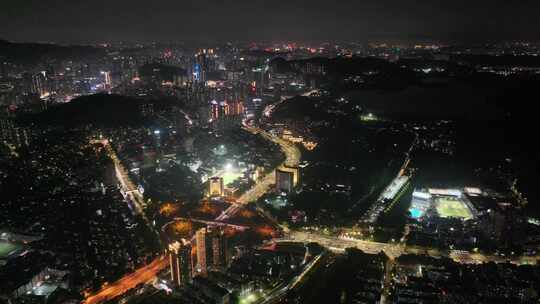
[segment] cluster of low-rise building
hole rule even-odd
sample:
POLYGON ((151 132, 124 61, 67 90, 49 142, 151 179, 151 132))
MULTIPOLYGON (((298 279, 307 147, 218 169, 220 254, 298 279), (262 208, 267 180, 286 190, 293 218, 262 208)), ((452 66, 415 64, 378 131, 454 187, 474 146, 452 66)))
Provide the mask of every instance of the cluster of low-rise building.
POLYGON ((0 274, 11 273, 10 280, 1 280, 2 287, 11 298, 17 298, 30 289, 40 289, 42 278, 39 274, 45 269, 56 269, 70 274, 70 288, 77 291, 91 290, 146 262, 146 258, 153 256, 148 241, 139 237, 145 226, 134 214, 127 205, 109 174, 107 164, 100 156, 100 150, 90 144, 86 136, 78 131, 60 133, 50 130, 45 130, 40 137, 35 140, 18 155, 12 155, 0 161, 1 185, 11 189, 3 195, 3 207, 0 213, 1 226, 8 231, 8 241, 24 244, 24 250, 12 258, 7 259, 0 268, 0 274), (14 267, 20 270, 19 263, 35 263, 37 269, 30 268, 27 274, 8 271, 14 267), (19 235, 29 235, 23 239, 19 235))

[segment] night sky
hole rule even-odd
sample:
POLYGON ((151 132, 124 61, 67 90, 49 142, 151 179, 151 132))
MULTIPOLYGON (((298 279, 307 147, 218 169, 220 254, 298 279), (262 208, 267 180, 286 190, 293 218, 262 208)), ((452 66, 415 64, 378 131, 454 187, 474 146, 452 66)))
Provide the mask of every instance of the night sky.
POLYGON ((501 0, 346 0, 325 1, 321 0, 249 0, 130 0, 0 0, 0 38, 17 41, 53 41, 65 43, 78 42, 93 42, 117 40, 130 41, 173 41, 194 40, 198 41, 253 40, 347 40, 359 41, 382 39, 417 39, 451 41, 477 41, 515 39, 540 40, 540 0, 521 0, 517 1, 501 0))

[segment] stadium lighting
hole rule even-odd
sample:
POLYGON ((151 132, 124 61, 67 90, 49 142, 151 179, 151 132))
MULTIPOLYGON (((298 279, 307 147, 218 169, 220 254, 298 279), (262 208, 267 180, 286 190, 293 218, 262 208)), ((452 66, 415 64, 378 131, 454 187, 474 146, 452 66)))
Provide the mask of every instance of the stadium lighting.
POLYGON ((247 295, 242 299, 241 298, 239 303, 244 304, 248 304, 253 303, 258 300, 258 297, 253 293, 251 293, 247 295))

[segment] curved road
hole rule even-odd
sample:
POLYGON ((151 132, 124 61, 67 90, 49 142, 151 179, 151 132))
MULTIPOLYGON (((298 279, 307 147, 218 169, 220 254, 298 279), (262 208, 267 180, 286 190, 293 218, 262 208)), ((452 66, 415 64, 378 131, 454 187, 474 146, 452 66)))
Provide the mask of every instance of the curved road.
MULTIPOLYGON (((280 165, 295 166, 299 165, 301 155, 300 151, 295 144, 289 142, 271 134, 261 129, 256 127, 244 126, 244 129, 254 134, 258 134, 270 141, 271 141, 279 145, 286 157, 285 161, 280 165)), ((248 203, 256 200, 269 190, 275 181, 275 169, 263 178, 261 182, 257 183, 254 187, 242 195, 237 201, 242 204, 248 203)))
POLYGON ((140 284, 148 282, 152 280, 164 269, 168 266, 168 260, 162 256, 160 256, 151 263, 138 269, 134 272, 126 275, 119 280, 106 286, 98 292, 87 297, 83 303, 88 304, 96 304, 111 300, 125 293, 140 284))
MULTIPOLYGON (((241 209, 242 205, 255 201, 270 190, 275 182, 275 170, 274 170, 266 175, 250 189, 238 198, 235 204, 233 204, 228 208, 219 216, 214 220, 218 221, 222 221, 232 216, 241 209)), ((242 128, 251 133, 260 135, 266 139, 279 145, 286 158, 281 165, 293 166, 298 166, 302 154, 296 145, 271 134, 257 127, 245 125, 242 128)))
MULTIPOLYGON (((134 273, 127 274, 117 281, 104 287, 98 291, 86 297, 83 303, 91 304, 100 303, 117 297, 140 284, 149 282, 157 276, 157 274, 167 267, 168 261, 161 255, 151 263, 138 269, 134 273)), ((157 234, 143 210, 144 203, 142 195, 130 179, 126 169, 123 166, 107 139, 101 140, 92 140, 91 143, 98 143, 104 146, 108 155, 113 161, 115 168, 116 176, 121 185, 123 193, 131 200, 135 208, 135 212, 141 216, 150 230, 157 234)))

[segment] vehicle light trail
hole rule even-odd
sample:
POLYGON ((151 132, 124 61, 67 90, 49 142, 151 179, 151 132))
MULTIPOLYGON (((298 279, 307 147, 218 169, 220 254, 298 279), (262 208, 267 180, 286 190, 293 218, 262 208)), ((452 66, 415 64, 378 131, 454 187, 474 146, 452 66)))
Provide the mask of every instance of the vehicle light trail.
POLYGON ((123 294, 141 284, 149 282, 155 278, 159 273, 168 266, 168 260, 161 256, 149 264, 138 269, 134 272, 126 275, 117 281, 106 286, 102 289, 91 295, 86 298, 82 303, 89 304, 96 304, 111 300, 123 294))

